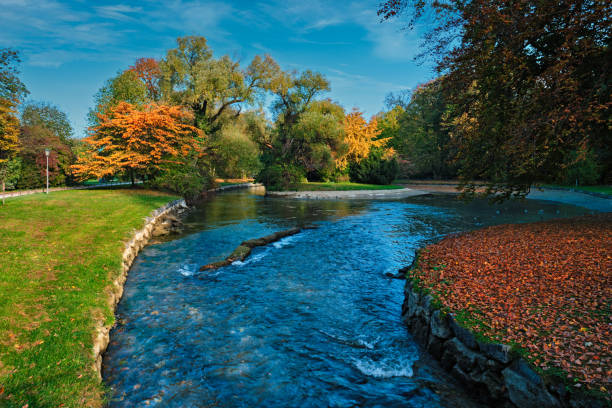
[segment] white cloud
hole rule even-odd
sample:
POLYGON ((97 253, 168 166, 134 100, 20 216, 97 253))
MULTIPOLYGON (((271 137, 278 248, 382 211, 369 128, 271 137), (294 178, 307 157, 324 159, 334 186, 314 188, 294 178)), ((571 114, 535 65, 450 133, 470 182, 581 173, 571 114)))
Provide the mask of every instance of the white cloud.
POLYGON ((372 55, 389 61, 408 61, 418 54, 420 41, 417 33, 413 31, 403 30, 402 22, 396 21, 387 21, 382 23, 376 13, 379 2, 370 0, 360 0, 349 2, 331 2, 323 0, 277 0, 270 4, 260 4, 259 8, 268 15, 280 23, 292 28, 294 32, 300 34, 293 37, 307 43, 309 41, 306 37, 308 33, 346 24, 354 24, 365 30, 364 39, 372 45, 372 55))

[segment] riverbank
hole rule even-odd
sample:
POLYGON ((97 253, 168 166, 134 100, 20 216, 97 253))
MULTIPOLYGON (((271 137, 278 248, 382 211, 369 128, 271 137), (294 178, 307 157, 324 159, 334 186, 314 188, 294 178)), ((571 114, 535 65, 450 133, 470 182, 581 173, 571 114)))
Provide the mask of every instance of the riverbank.
POLYGON ((489 401, 511 401, 517 406, 597 406, 597 401, 588 399, 594 394, 610 400, 610 384, 612 357, 609 322, 612 285, 610 274, 612 267, 612 214, 598 215, 528 224, 496 226, 460 235, 450 236, 420 252, 414 267, 409 270, 403 316, 417 339, 448 369, 475 390, 482 392, 489 401))
POLYGON ((398 188, 396 189, 374 190, 347 190, 343 191, 339 190, 329 191, 325 190, 315 191, 270 191, 266 193, 267 196, 300 199, 386 199, 398 199, 427 194, 426 192, 409 188, 398 188))
POLYGON ((99 324, 109 328, 115 318, 109 299, 117 298, 115 283, 125 269, 122 258, 126 243, 133 231, 143 228, 143 219, 153 211, 178 197, 154 191, 121 189, 117 190, 60 191, 50 195, 37 194, 8 200, 5 206, 0 208, 0 251, 4 259, 0 273, 0 299, 9 299, 0 305, 0 405, 10 407, 36 406, 97 407, 102 405, 105 391, 95 367, 96 354, 92 350, 100 337, 99 324))
MULTIPOLYGON (((592 210, 604 212, 612 212, 612 196, 608 196, 604 194, 596 194, 586 191, 574 191, 569 189, 549 188, 533 188, 527 196, 528 199, 532 199, 556 202, 574 205, 592 210)), ((457 188, 459 184, 448 181, 436 183, 423 181, 418 183, 414 182, 402 185, 406 187, 432 194, 461 194, 457 188)))

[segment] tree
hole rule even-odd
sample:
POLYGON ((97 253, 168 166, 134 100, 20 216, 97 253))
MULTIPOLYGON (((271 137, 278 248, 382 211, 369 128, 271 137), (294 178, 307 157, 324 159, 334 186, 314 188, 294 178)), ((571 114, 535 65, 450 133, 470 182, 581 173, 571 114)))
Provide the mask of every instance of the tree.
POLYGON ((609 140, 610 112, 610 62, 611 14, 610 3, 604 0, 570 1, 509 2, 497 0, 474 0, 462 2, 427 2, 416 0, 388 0, 382 4, 379 13, 385 20, 409 11, 412 23, 425 16, 432 16, 435 25, 427 37, 429 48, 438 59, 438 70, 444 73, 444 88, 448 91, 449 101, 457 111, 456 117, 469 119, 469 126, 460 126, 452 132, 456 142, 461 179, 466 192, 474 193, 474 180, 483 179, 488 181, 487 194, 501 194, 502 198, 526 195, 532 182, 554 178, 567 167, 571 152, 594 150, 605 165, 604 176, 612 171, 612 158, 609 140))
POLYGON ((11 101, 15 104, 18 104, 29 92, 19 78, 19 72, 16 66, 21 62, 17 52, 9 48, 4 48, 0 50, 0 99, 7 101, 11 101))
POLYGON ((259 94, 269 88, 271 82, 279 72, 279 68, 275 61, 269 56, 262 57, 256 56, 244 71, 238 62, 225 55, 216 60, 204 37, 195 36, 177 38, 177 48, 169 50, 165 58, 161 60, 160 65, 162 74, 161 83, 162 94, 166 102, 188 106, 194 112, 194 124, 207 133, 212 133, 220 128, 218 121, 222 114, 230 107, 234 106, 236 114, 240 113, 242 105, 254 102, 259 94))
POLYGON ((149 102, 146 85, 139 78, 134 71, 129 70, 127 71, 119 72, 116 76, 106 81, 105 85, 98 91, 94 97, 95 103, 95 108, 88 113, 90 126, 94 126, 98 125, 99 114, 106 114, 112 108, 116 106, 121 102, 125 102, 138 107, 142 107, 149 102))
POLYGON ((75 162, 75 155, 72 148, 74 143, 72 127, 65 113, 57 107, 45 102, 29 102, 22 108, 20 145, 21 149, 20 155, 22 163, 22 173, 18 183, 20 188, 33 188, 42 185, 46 171, 46 163, 45 148, 50 148, 49 165, 50 185, 60 185, 71 181, 71 173, 70 166, 75 162))
POLYGON ((18 76, 19 72, 17 66, 20 61, 19 57, 16 51, 6 48, 0 50, 0 181, 2 193, 4 192, 7 179, 15 168, 12 161, 19 149, 19 143, 18 139, 19 129, 19 121, 16 115, 16 108, 20 101, 28 92, 25 86, 20 80, 18 76))
POLYGON ((390 140, 390 138, 379 138, 382 131, 379 129, 376 117, 373 117, 368 124, 363 117, 361 111, 355 110, 347 115, 344 120, 344 131, 345 135, 344 140, 347 146, 347 153, 336 160, 336 165, 341 169, 346 168, 350 162, 358 163, 369 155, 372 148, 383 148, 390 140))
POLYGON ((0 182, 2 194, 4 193, 6 181, 8 179, 10 169, 14 167, 9 165, 19 150, 19 121, 16 114, 12 100, 0 99, 0 182))
POLYGON ((140 58, 136 60, 135 64, 129 67, 129 71, 134 72, 139 79, 142 80, 146 87, 147 91, 147 97, 152 101, 158 101, 160 97, 160 91, 161 69, 157 60, 152 58, 140 58))
POLYGON ((49 160, 49 180, 51 185, 60 185, 65 184, 67 175, 70 171, 69 167, 72 162, 72 152, 70 146, 65 143, 50 129, 41 124, 22 126, 20 137, 20 151, 19 156, 22 162, 22 168, 18 183, 18 188, 34 188, 43 186, 45 181, 47 159, 45 153, 46 148, 50 149, 49 160))
POLYGON ((401 155, 411 163, 410 176, 415 177, 428 177, 436 179, 445 178, 455 178, 457 174, 453 161, 455 157, 455 151, 450 139, 449 126, 453 119, 453 113, 443 89, 443 78, 438 78, 416 88, 406 109, 399 119, 400 128, 398 136, 392 143, 401 155))
POLYGON ((294 167, 301 170, 303 176, 313 181, 333 178, 336 159, 346 153, 346 147, 344 140, 344 130, 343 123, 345 114, 342 107, 328 100, 309 102, 298 116, 295 110, 291 112, 293 122, 291 126, 287 125, 288 115, 282 115, 281 123, 277 125, 273 146, 273 154, 275 162, 291 163, 294 167))
POLYGON ((276 96, 276 100, 273 106, 273 110, 276 114, 278 124, 286 130, 296 123, 301 115, 307 111, 319 95, 330 90, 330 85, 328 80, 320 73, 307 70, 298 75, 296 72, 280 72, 273 80, 270 85, 270 91, 276 96))
POLYGON ((218 134, 218 138, 211 143, 215 151, 214 158, 215 168, 218 172, 220 176, 228 178, 244 178, 257 174, 261 168, 261 163, 259 159, 259 150, 257 144, 250 138, 247 130, 243 123, 238 122, 236 123, 224 126, 218 134))
POLYGON ((192 119, 192 115, 180 107, 151 104, 144 107, 142 111, 133 105, 126 102, 122 102, 109 109, 107 114, 98 114, 98 125, 90 129, 91 135, 84 140, 90 147, 71 168, 78 179, 86 179, 90 177, 102 178, 119 174, 127 174, 133 182, 136 176, 154 177, 161 172, 166 164, 179 163, 192 153, 203 154, 203 135, 199 130, 184 122, 192 119))

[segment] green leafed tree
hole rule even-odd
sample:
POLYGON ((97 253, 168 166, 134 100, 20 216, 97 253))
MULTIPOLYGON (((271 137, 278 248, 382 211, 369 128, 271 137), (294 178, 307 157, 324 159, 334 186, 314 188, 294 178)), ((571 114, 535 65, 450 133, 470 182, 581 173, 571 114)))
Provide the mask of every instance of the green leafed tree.
POLYGON ((120 102, 125 102, 140 108, 149 103, 149 92, 146 84, 142 81, 134 70, 121 71, 114 77, 107 80, 102 88, 98 91, 94 97, 94 103, 95 107, 88 112, 89 126, 94 127, 99 124, 98 118, 100 114, 104 115, 108 112, 110 108, 117 106, 120 102))
POLYGON ((244 70, 238 62, 225 55, 216 59, 203 36, 190 36, 177 38, 177 47, 168 51, 165 58, 160 61, 161 77, 160 85, 163 97, 168 103, 179 104, 189 107, 194 114, 195 125, 209 134, 221 128, 220 119, 225 112, 231 108, 237 116, 244 105, 252 104, 269 88, 272 81, 279 73, 279 67, 271 57, 256 56, 244 70))
POLYGON ((425 17, 433 29, 426 37, 426 51, 437 58, 439 72, 444 74, 444 84, 459 121, 453 131, 461 180, 466 192, 474 193, 474 180, 487 180, 487 193, 506 198, 525 195, 533 182, 555 179, 571 162, 573 151, 593 151, 602 165, 600 180, 610 180, 612 165, 610 137, 610 88, 612 23, 610 2, 605 0, 567 1, 510 2, 497 0, 474 0, 458 2, 429 2, 413 0, 388 0, 381 5, 379 13, 384 19, 404 15, 410 15, 409 25, 425 17))

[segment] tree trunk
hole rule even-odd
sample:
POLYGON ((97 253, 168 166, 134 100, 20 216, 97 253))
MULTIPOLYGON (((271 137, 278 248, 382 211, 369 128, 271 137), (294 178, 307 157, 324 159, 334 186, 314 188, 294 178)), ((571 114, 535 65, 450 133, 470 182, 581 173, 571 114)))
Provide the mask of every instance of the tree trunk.
POLYGON ((5 180, 3 179, 2 178, 1 185, 2 203, 3 206, 5 203, 4 192, 5 194, 5 180))
POLYGON ((133 170, 130 170, 130 175, 131 185, 133 186, 135 185, 135 181, 134 174, 133 170))

